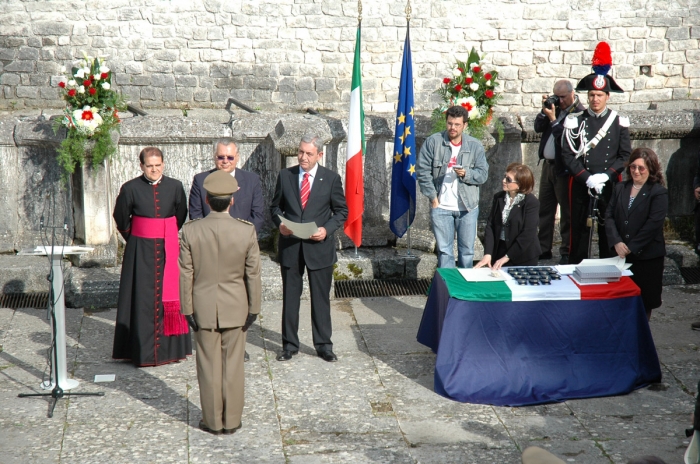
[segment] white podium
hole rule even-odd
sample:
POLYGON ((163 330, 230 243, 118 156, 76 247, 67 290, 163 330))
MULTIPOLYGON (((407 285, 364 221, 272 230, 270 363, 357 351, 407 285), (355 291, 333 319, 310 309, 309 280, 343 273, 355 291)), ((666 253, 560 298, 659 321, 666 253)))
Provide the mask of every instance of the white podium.
POLYGON ((78 387, 79 382, 68 377, 67 372, 66 349, 65 320, 65 291, 62 259, 66 256, 72 254, 82 254, 92 251, 93 247, 79 246, 39 246, 32 249, 24 249, 17 254, 22 255, 45 256, 51 256, 52 282, 52 291, 49 296, 54 300, 54 309, 53 316, 56 324, 51 324, 52 334, 55 339, 55 362, 52 362, 52 381, 49 385, 42 381, 41 388, 45 390, 53 390, 56 386, 55 380, 58 379, 58 386, 63 390, 70 390, 78 387))

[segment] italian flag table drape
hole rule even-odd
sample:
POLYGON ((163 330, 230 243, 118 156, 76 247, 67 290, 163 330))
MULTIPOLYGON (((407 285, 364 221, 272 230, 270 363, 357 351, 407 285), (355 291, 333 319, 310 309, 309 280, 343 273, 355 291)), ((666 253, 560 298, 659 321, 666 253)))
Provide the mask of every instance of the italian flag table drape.
POLYGON ((552 281, 552 285, 543 285, 535 286, 518 284, 514 281, 484 282, 467 282, 457 268, 443 268, 436 270, 446 283, 450 297, 463 300, 490 302, 553 300, 595 300, 621 298, 640 295, 640 290, 630 277, 622 277, 619 282, 596 285, 578 285, 567 276, 563 275, 561 280, 552 281))

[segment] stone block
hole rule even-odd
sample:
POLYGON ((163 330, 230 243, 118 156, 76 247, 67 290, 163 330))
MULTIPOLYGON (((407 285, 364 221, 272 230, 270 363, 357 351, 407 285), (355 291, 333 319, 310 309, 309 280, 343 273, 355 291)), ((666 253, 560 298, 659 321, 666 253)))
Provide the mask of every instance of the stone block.
POLYGON ((72 32, 73 26, 67 23, 52 21, 39 21, 31 24, 32 32, 38 36, 70 36, 72 32))
POLYGON ((564 76, 569 76, 571 66, 563 64, 541 64, 536 67, 537 71, 537 75, 543 77, 551 77, 560 78, 564 76))
POLYGON ((690 38, 690 27, 669 27, 666 33, 665 38, 671 40, 671 41, 676 40, 684 40, 690 38))
POLYGON ((695 63, 691 64, 687 64, 683 66, 683 77, 686 78, 696 78, 700 77, 700 63, 695 63))
POLYGON ((166 74, 153 74, 151 78, 151 85, 154 87, 171 88, 175 86, 175 79, 172 75, 166 74))
POLYGON ((647 102, 666 101, 672 99, 672 89, 660 89, 658 90, 639 90, 632 93, 630 97, 630 102, 632 103, 643 102, 647 102))
POLYGON ((14 72, 29 73, 34 72, 35 66, 35 61, 23 60, 15 60, 4 66, 4 72, 14 72))
POLYGON ((698 49, 698 39, 689 39, 687 40, 677 40, 669 41, 669 51, 678 51, 691 50, 698 49))
POLYGON ((522 91, 528 93, 546 93, 550 92, 556 79, 550 78, 531 78, 529 79, 524 79, 522 86, 522 91))
POLYGON ((15 86, 20 84, 20 77, 18 74, 14 74, 6 72, 4 72, 4 73, 0 75, 0 85, 2 85, 15 86))

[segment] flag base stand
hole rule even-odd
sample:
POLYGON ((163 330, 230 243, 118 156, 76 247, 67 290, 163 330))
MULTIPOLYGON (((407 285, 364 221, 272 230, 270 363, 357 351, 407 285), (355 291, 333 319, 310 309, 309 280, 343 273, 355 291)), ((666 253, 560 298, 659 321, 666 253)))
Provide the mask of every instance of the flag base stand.
POLYGON ((348 259, 353 260, 357 260, 366 259, 366 256, 360 255, 358 252, 358 247, 356 246, 354 247, 355 253, 352 255, 348 256, 348 259))

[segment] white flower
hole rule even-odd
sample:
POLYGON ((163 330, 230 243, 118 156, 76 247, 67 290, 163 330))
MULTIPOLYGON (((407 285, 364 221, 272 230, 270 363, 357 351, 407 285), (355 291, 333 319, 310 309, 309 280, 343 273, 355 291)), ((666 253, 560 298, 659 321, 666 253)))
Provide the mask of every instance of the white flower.
POLYGON ((85 77, 85 72, 83 68, 79 68, 81 69, 78 69, 74 76, 82 79, 85 77))
POLYGON ((83 94, 85 91, 85 90, 84 86, 80 85, 82 86, 78 86, 77 91, 79 94, 83 94))
POLYGON ((101 65, 99 69, 100 73, 107 73, 111 70, 105 65, 101 65))
POLYGON ((461 75, 461 72, 459 68, 455 68, 453 71, 453 76, 457 76, 456 77, 461 75))
POLYGON ((101 77, 99 73, 93 76, 94 79, 92 80, 99 81, 101 77))
POLYGON ((491 82, 491 80, 487 80, 489 81, 486 81, 486 85, 488 86, 492 85, 491 82))
POLYGON ((94 132, 103 122, 102 118, 97 111, 93 110, 90 106, 85 106, 84 108, 73 111, 73 118, 75 125, 80 128, 84 128, 90 132, 94 132))
POLYGON ((67 70, 66 71, 66 66, 62 66, 61 69, 61 73, 64 73, 65 74, 67 70))
POLYGON ((67 85, 73 87, 75 87, 77 84, 78 83, 74 80, 72 79, 68 81, 67 85))
POLYGON ((472 68, 479 66, 479 63, 478 62, 474 62, 469 65, 470 69, 474 69, 472 68))
POLYGON ((108 90, 110 89, 110 84, 107 82, 103 82, 101 85, 103 89, 108 90))
POLYGON ((469 86, 472 91, 477 91, 479 89, 479 85, 477 83, 473 83, 469 85, 469 86))
POLYGON ((90 67, 86 67, 83 69, 84 73, 85 76, 89 76, 90 74, 90 67))

